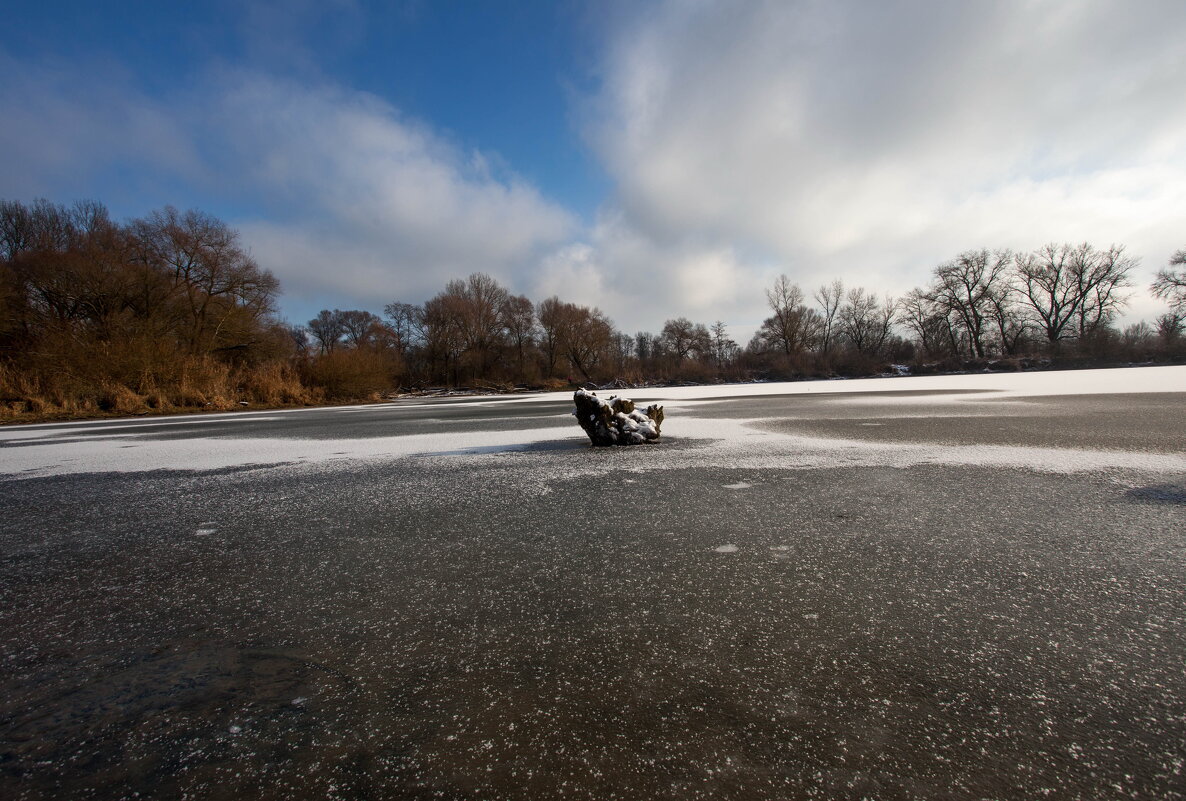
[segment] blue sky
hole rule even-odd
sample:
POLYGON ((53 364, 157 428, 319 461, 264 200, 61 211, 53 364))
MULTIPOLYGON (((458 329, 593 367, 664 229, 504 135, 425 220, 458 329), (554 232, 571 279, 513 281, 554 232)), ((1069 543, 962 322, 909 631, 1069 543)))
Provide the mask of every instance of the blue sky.
MULTIPOLYGON (((1142 260, 1141 285, 1186 241, 1186 51, 1186 3, 1166 1, 830 2, 427 2, 11 3, 1 35, 0 198, 102 199, 117 217, 139 216, 167 203, 210 211, 237 227, 259 261, 282 279, 284 313, 299 323, 323 307, 380 309, 391 300, 422 302, 452 278, 481 270, 537 300, 549 295, 600 306, 626 331, 657 330, 669 316, 726 321, 743 341, 763 317, 763 288, 784 272, 808 291, 833 278, 896 295, 924 282, 935 264, 973 247, 1031 249, 1050 241, 1120 242, 1142 260)), ((1161 309, 1139 285, 1129 319, 1152 318, 1161 309)))
MULTIPOLYGON (((111 3, 72 2, 23 5, 2 41, 6 55, 20 64, 46 66, 68 74, 92 69, 113 73, 152 97, 166 99, 210 79, 212 71, 247 69, 313 83, 330 82, 383 98, 404 115, 424 121, 459 148, 496 154, 526 179, 590 217, 605 189, 605 178, 581 141, 569 113, 570 97, 589 85, 592 65, 582 9, 571 3, 377 3, 364 6, 348 3, 111 3)), ((227 201, 215 196, 172 201, 213 204, 227 201)), ((140 212, 140 198, 130 197, 127 214, 140 212)), ((97 184, 96 191, 108 190, 119 172, 97 184)), ((109 167, 137 170, 135 164, 109 167)))

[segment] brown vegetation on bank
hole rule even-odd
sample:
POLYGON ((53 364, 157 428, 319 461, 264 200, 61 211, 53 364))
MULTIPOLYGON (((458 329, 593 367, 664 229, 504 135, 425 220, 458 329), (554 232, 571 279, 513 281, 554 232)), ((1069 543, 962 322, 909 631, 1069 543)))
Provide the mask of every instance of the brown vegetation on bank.
POLYGON ((1174 255, 1151 289, 1170 306, 1153 327, 1143 322, 1119 331, 1112 324, 1126 300, 1134 261, 1118 246, 1048 245, 1029 254, 972 249, 935 268, 932 282, 894 300, 834 281, 808 296, 784 275, 765 294, 771 313, 745 348, 732 340, 723 321, 708 325, 680 317, 666 321, 659 333, 618 331, 603 311, 552 297, 538 303, 510 292, 482 272, 449 283, 426 303, 389 302, 382 316, 363 310, 324 310, 304 326, 289 325, 275 315, 278 280, 256 264, 231 228, 205 213, 167 208, 122 224, 114 222, 100 203, 83 202, 67 207, 42 200, 30 205, 0 201, 0 421, 300 405, 377 400, 398 390, 465 387, 489 391, 515 388, 562 389, 579 384, 700 382, 872 375, 890 371, 930 372, 1181 360, 1186 357, 1186 250, 1174 255))

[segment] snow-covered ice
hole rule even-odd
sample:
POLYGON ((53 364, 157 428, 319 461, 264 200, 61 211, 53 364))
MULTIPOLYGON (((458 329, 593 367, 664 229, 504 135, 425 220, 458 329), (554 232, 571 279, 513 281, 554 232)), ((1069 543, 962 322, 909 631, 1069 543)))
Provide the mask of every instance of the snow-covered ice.
POLYGON ((437 787, 442 795, 781 798, 904 794, 941 786, 961 797, 1099 796, 1124 783, 1123 797, 1173 797, 1183 741, 1181 518, 1185 461, 1179 396, 1028 402, 1079 381, 1079 393, 1186 392, 1186 368, 1067 374, 969 376, 655 390, 649 398, 683 408, 665 422, 663 442, 654 448, 593 449, 572 420, 549 419, 570 397, 505 398, 208 417, 147 419, 0 429, 0 481, 7 493, 7 657, 17 682, 4 710, 29 794, 78 780, 82 766, 133 771, 142 790, 163 777, 192 794, 258 795, 260 786, 298 798, 350 794, 363 773, 374 795, 437 787), (20 482, 19 478, 98 471, 203 470, 246 467, 240 475, 115 475, 20 482), (966 444, 890 439, 967 428, 966 444), (1134 439, 1091 437, 1093 424, 1140 433, 1134 439), (1026 441, 1048 427, 1047 447, 985 444, 1026 441), (934 465, 1009 466, 1043 470, 934 469, 934 465), (723 398, 780 394, 791 398, 731 403, 723 398), (1024 437, 1001 437, 997 414, 1024 437), (458 790, 455 776, 481 779, 458 790))
MULTIPOLYGON (((635 400, 660 401, 700 400, 771 395, 794 395, 902 392, 957 393, 980 392, 1016 397, 1107 394, 1118 393, 1126 394, 1186 392, 1186 367, 1180 366, 1027 372, 977 373, 947 375, 762 383, 638 389, 632 391, 635 400)), ((565 392, 516 399, 523 402, 563 397, 565 392)), ((900 397, 894 401, 913 402, 917 399, 900 397)))
MULTIPOLYGON (((988 397, 1015 399, 1060 395, 1186 393, 1186 366, 1126 369, 984 374, 668 388, 637 390, 635 396, 683 410, 668 417, 665 431, 670 441, 695 441, 695 448, 648 448, 648 466, 801 467, 872 464, 904 467, 919 464, 1010 466, 1057 472, 1072 472, 1113 467, 1160 471, 1186 471, 1186 454, 1071 448, 878 442, 806 436, 758 429, 759 420, 697 417, 696 405, 733 397, 828 394, 837 403, 956 405, 988 397)), ((281 413, 250 413, 162 419, 57 423, 0 428, 0 475, 31 477, 81 473, 204 470, 283 464, 331 466, 433 455, 479 460, 527 450, 520 458, 536 460, 529 448, 545 443, 577 447, 585 437, 579 428, 512 427, 533 404, 571 401, 567 392, 466 401, 465 408, 506 410, 486 422, 505 421, 507 428, 479 431, 452 431, 444 420, 440 432, 330 440, 242 436, 153 438, 157 427, 191 424, 277 421, 281 413)), ((313 413, 354 416, 393 408, 387 404, 330 409, 284 411, 285 416, 313 413)), ((400 408, 441 408, 442 404, 412 404, 400 408)), ((744 490, 744 481, 728 487, 744 490)))

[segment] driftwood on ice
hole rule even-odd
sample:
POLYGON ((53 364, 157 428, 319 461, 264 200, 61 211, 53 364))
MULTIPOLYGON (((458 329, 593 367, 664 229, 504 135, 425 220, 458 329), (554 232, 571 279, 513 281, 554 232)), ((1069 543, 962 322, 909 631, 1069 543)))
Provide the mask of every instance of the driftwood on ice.
POLYGON ((581 389, 574 394, 574 414, 594 446, 631 445, 657 441, 660 434, 660 426, 664 418, 663 407, 658 405, 650 405, 645 412, 637 410, 631 400, 615 396, 603 400, 594 393, 581 389))

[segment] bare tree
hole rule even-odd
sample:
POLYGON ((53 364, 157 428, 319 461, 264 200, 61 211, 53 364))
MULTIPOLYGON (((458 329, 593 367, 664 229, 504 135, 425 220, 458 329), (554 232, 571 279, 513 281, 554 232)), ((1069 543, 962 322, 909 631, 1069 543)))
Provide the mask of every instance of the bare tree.
POLYGON ((711 338, 707 329, 703 324, 695 324, 686 318, 681 317, 666 321, 660 336, 669 350, 675 357, 677 361, 683 361, 689 359, 699 359, 707 357, 711 351, 711 338))
POLYGON ((1129 359, 1136 360, 1144 360, 1156 341, 1156 332, 1147 322, 1141 321, 1125 327, 1120 336, 1120 345, 1129 359))
POLYGON ((16 303, 3 326, 12 332, 22 330, 29 336, 34 328, 53 327, 65 335, 108 339, 128 323, 121 316, 132 302, 133 285, 128 232, 110 221, 105 207, 92 201, 81 201, 69 207, 39 200, 27 207, 17 201, 0 203, 0 265, 5 270, 4 281, 10 301, 16 303))
POLYGON ((193 351, 210 350, 229 345, 222 336, 233 316, 242 315, 255 322, 272 313, 279 283, 269 271, 261 269, 238 242, 238 233, 216 218, 196 210, 181 213, 171 205, 142 219, 132 222, 132 230, 143 246, 142 253, 155 267, 169 275, 190 321, 189 344, 193 351))
POLYGON ((563 348, 563 339, 566 334, 564 304, 556 295, 540 302, 537 312, 541 335, 539 342, 545 376, 550 377, 554 376, 563 348))
POLYGON ((1029 332, 1030 326, 1020 306, 1018 287, 1010 280, 1002 280, 991 285, 987 294, 989 317, 995 327, 1002 353, 1006 355, 1014 355, 1018 353, 1029 332))
POLYGON ((9 263, 16 259, 20 254, 33 249, 35 235, 32 211, 22 203, 17 201, 0 201, 0 262, 9 263))
POLYGON ((446 379, 451 374, 453 380, 460 380, 463 371, 470 379, 488 377, 498 362, 506 340, 503 313, 509 294, 494 279, 483 273, 474 273, 466 279, 449 281, 444 290, 425 304, 423 317, 426 352, 432 362, 445 364, 446 379))
POLYGON ((465 347, 465 341, 461 326, 461 319, 464 313, 463 302, 457 295, 444 292, 435 296, 425 303, 420 318, 421 333, 424 343, 424 354, 429 374, 435 379, 456 382, 460 381, 460 359, 465 347))
POLYGON ((1113 245, 1103 251, 1096 251, 1085 243, 1077 249, 1071 266, 1082 298, 1077 314, 1079 339, 1084 340, 1110 324, 1122 306, 1127 305, 1128 297, 1121 291, 1132 285, 1128 274, 1138 266, 1138 260, 1124 254, 1124 246, 1113 245))
POLYGON ((838 327, 846 339, 858 352, 866 354, 875 354, 881 351, 891 333, 893 322, 896 317, 898 305, 891 297, 887 296, 883 305, 874 294, 867 292, 861 287, 853 287, 846 294, 846 300, 837 313, 838 327))
POLYGON ((348 343, 354 348, 368 344, 376 335, 376 330, 382 321, 378 316, 370 312, 362 310, 348 310, 338 312, 342 333, 348 343))
POLYGON ((933 357, 949 355, 953 350, 954 337, 951 330, 948 316, 928 291, 916 287, 903 297, 898 304, 905 324, 915 335, 925 355, 933 357))
POLYGON ((562 353, 571 365, 586 379, 591 379, 595 371, 605 359, 612 342, 614 331, 608 319, 600 310, 569 303, 561 303, 559 309, 559 339, 562 353))
POLYGON ((571 308, 571 321, 566 344, 566 353, 573 366, 587 379, 591 379, 594 373, 606 358, 613 339, 614 329, 608 317, 598 309, 569 304, 571 308))
POLYGON ((986 249, 964 251, 953 260, 936 267, 931 293, 940 307, 954 314, 960 320, 960 326, 966 334, 973 356, 982 357, 986 355, 989 327, 999 304, 1003 304, 1008 294, 1008 270, 1013 260, 1012 252, 1005 250, 991 252, 986 249))
POLYGON ((611 339, 611 352, 613 359, 615 373, 619 376, 625 375, 629 364, 634 355, 635 349, 635 340, 631 335, 621 332, 616 332, 611 339))
POLYGON ((830 351, 834 344, 836 323, 836 317, 844 296, 844 289, 842 281, 838 279, 829 284, 825 284, 819 287, 814 296, 820 308, 822 322, 820 332, 821 340, 820 347, 822 352, 826 354, 830 351))
POLYGON ((511 346, 515 352, 518 370, 521 375, 525 369, 528 350, 534 345, 536 329, 535 305, 525 296, 507 296, 503 302, 500 314, 502 322, 511 346))
POLYGON ((1186 313, 1186 248, 1176 251, 1170 259, 1167 267, 1160 269, 1151 287, 1152 294, 1157 297, 1167 301, 1172 312, 1181 313, 1186 313))
POLYGON ((345 333, 345 328, 342 322, 340 310, 321 310, 316 317, 308 321, 308 329, 318 343, 322 353, 328 353, 336 349, 340 343, 345 333))
POLYGON ((310 340, 309 342, 310 330, 306 327, 283 322, 279 324, 280 330, 292 345, 295 354, 299 357, 306 358, 309 354, 310 340))
POLYGON ((615 332, 609 320, 600 310, 561 301, 554 296, 540 303, 538 313, 541 334, 540 347, 546 373, 552 376, 563 360, 586 379, 590 379, 609 358, 616 343, 614 339, 615 332))
POLYGON ((1128 299, 1121 291, 1131 285, 1127 275, 1137 264, 1136 260, 1124 255, 1122 246, 1113 245, 1105 251, 1097 251, 1088 243, 1077 245, 1051 243, 1032 254, 1018 255, 1015 266, 1019 282, 1021 301, 1033 315, 1038 327, 1051 347, 1057 347, 1060 342, 1076 337, 1082 340, 1108 324, 1128 299))
POLYGON ((502 313, 509 294, 491 276, 476 272, 463 281, 450 281, 444 293, 456 299, 453 307, 458 313, 457 323, 463 342, 465 356, 475 376, 485 376, 490 370, 497 350, 502 345, 504 331, 502 313))
POLYGON ((713 325, 710 330, 712 357, 719 370, 736 358, 739 351, 737 343, 728 336, 726 324, 718 319, 713 325))
POLYGON ((1157 335, 1168 345, 1176 342, 1186 328, 1186 311, 1170 311, 1158 316, 1156 323, 1157 335))
POLYGON ((1070 278, 1068 261, 1071 246, 1049 243, 1031 254, 1020 254, 1016 257, 1015 268, 1019 279, 1023 301, 1033 315, 1048 343, 1053 347, 1067 337, 1067 329, 1074 315, 1077 302, 1074 283, 1070 278))
POLYGON ((397 338, 397 346, 402 354, 406 352, 416 337, 423 332, 423 309, 419 306, 412 304, 400 302, 394 302, 384 306, 384 313, 389 320, 391 327, 397 338))
POLYGON ((780 275, 771 289, 766 290, 766 299, 774 315, 763 321, 759 331, 760 339, 768 348, 780 351, 787 356, 801 352, 813 346, 820 332, 821 322, 818 314, 804 305, 804 296, 800 288, 790 282, 785 274, 780 275))
POLYGON ((657 346, 657 338, 655 334, 649 332, 641 331, 636 333, 634 340, 636 357, 645 368, 650 361, 655 358, 657 346))

